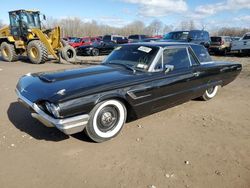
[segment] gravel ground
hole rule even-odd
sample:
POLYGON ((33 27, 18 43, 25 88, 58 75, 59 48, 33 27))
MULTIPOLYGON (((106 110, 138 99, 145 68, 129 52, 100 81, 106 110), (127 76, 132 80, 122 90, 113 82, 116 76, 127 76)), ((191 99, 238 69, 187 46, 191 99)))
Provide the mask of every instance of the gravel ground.
POLYGON ((212 100, 205 102, 193 100, 181 105, 126 124, 119 136, 110 141, 99 144, 93 143, 82 133, 68 137, 53 128, 47 128, 31 117, 30 112, 18 104, 14 90, 19 77, 29 72, 35 72, 82 67, 92 65, 104 58, 83 57, 81 58, 83 65, 79 65, 48 63, 41 65, 35 65, 28 63, 24 60, 14 63, 0 62, 0 84, 1 88, 0 97, 0 182, 0 188, 59 187, 97 187, 108 188, 112 187, 163 188, 170 187, 183 188, 188 187, 201 188, 239 188, 250 188, 250 182, 250 71, 250 58, 226 57, 212 57, 218 60, 239 62, 243 64, 243 70, 239 77, 231 84, 219 90, 218 95, 212 100))

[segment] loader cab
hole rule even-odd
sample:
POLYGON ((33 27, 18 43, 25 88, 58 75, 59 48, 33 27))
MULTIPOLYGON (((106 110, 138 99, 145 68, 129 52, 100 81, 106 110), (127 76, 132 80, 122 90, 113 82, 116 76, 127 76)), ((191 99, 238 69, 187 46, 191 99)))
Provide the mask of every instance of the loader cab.
POLYGON ((14 11, 9 12, 10 22, 10 30, 13 37, 17 38, 21 37, 26 38, 29 29, 38 28, 36 29, 41 29, 40 13, 41 12, 37 11, 18 10, 14 11))

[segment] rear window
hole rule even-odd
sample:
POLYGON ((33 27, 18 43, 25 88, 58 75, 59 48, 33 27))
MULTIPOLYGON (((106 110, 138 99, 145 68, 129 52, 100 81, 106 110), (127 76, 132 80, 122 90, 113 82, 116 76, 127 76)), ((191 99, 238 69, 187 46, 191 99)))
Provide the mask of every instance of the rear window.
POLYGON ((132 39, 139 39, 139 36, 137 35, 131 35, 127 38, 132 39))
POLYGON ((208 40, 209 38, 209 34, 205 31, 190 31, 189 33, 189 37, 190 37, 194 40, 208 40))
POLYGON ((221 37, 211 37, 211 42, 221 42, 221 37))
POLYGON ((196 45, 191 45, 192 48, 198 58, 200 62, 208 62, 212 61, 212 60, 207 50, 204 46, 196 45))

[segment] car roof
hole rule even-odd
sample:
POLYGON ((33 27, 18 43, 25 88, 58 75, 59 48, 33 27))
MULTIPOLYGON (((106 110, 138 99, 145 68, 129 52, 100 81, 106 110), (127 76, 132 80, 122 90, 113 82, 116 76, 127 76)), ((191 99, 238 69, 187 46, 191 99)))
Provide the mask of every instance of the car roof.
POLYGON ((190 43, 182 42, 184 43, 178 42, 140 42, 136 43, 133 43, 123 44, 123 46, 131 46, 129 45, 136 46, 145 46, 160 47, 165 48, 163 47, 178 46, 188 46, 192 45, 201 46, 201 45, 190 43))

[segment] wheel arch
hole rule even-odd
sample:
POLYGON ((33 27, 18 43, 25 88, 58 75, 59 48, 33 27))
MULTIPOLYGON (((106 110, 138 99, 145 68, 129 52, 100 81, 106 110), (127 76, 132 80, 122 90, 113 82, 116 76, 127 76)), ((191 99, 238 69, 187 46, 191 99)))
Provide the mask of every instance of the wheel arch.
POLYGON ((0 38, 0 45, 4 42, 6 42, 10 44, 15 44, 15 42, 11 41, 6 37, 2 38, 0 38))
POLYGON ((100 97, 95 101, 95 105, 101 102, 108 100, 117 100, 121 102, 125 105, 127 112, 127 118, 126 122, 131 121, 137 118, 137 117, 134 107, 133 109, 133 105, 129 103, 129 102, 126 98, 126 97, 120 94, 108 94, 110 95, 105 95, 100 97))

